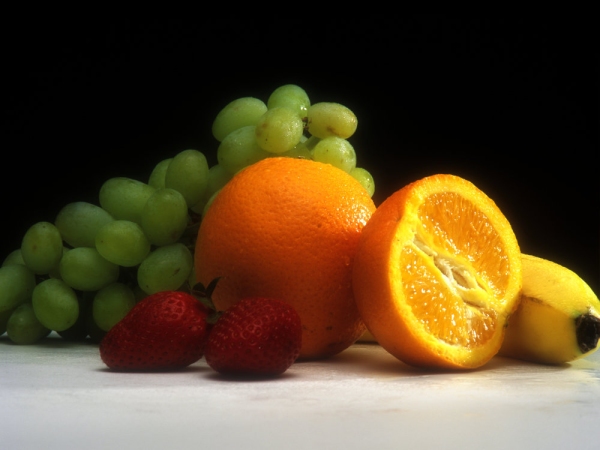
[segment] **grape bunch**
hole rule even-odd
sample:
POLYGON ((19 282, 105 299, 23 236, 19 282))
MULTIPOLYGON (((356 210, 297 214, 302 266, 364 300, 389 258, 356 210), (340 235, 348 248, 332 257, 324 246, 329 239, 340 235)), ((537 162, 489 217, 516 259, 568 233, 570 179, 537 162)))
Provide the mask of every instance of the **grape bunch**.
POLYGON ((349 139, 357 130, 357 118, 351 110, 342 104, 331 102, 311 103, 307 93, 298 85, 288 84, 274 90, 266 102, 254 97, 244 97, 231 101, 215 117, 211 131, 218 144, 216 151, 217 163, 210 167, 204 153, 194 149, 187 149, 157 163, 145 181, 122 176, 108 179, 100 187, 97 204, 81 201, 66 204, 57 214, 54 222, 41 221, 33 224, 25 233, 20 246, 4 258, 0 271, 0 335, 6 333, 15 344, 32 344, 54 331, 67 340, 99 340, 142 298, 160 291, 179 290, 189 291, 195 283, 194 254, 195 239, 202 217, 221 188, 240 170, 262 159, 275 156, 305 158, 333 165, 355 177, 372 196, 375 188, 372 174, 357 165, 356 152, 349 139))

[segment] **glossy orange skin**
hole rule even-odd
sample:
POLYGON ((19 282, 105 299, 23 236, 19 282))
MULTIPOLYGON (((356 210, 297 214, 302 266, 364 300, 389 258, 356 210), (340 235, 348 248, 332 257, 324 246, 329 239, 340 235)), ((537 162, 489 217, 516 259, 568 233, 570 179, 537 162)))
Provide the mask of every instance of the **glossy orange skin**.
POLYGON ((272 157, 254 164, 242 170, 221 190, 212 203, 200 226, 195 253, 196 280, 205 284, 216 277, 222 277, 212 297, 218 309, 224 310, 244 297, 264 297, 279 298, 293 305, 301 317, 303 332, 300 359, 325 358, 341 352, 357 340, 366 329, 355 304, 352 286, 352 265, 361 231, 375 210, 375 205, 365 189, 350 175, 330 165, 303 159, 272 157))

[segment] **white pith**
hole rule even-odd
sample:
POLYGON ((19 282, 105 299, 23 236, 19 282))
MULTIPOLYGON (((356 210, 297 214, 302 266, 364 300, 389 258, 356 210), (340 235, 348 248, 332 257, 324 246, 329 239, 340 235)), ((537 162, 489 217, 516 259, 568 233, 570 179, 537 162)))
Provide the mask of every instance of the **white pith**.
POLYGON ((478 279, 477 275, 474 273, 474 269, 463 264, 459 259, 440 254, 426 244, 416 236, 413 241, 416 248, 429 257, 435 266, 440 272, 445 283, 453 293, 460 297, 466 305, 475 310, 489 307, 490 294, 478 279))

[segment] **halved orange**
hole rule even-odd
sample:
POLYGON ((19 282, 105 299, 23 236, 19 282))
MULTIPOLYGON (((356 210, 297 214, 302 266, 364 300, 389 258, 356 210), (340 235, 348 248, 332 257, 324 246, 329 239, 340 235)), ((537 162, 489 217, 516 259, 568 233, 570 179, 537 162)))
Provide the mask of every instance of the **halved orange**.
POLYGON ((510 223, 492 200, 469 181, 453 175, 438 174, 413 182, 391 195, 376 210, 362 232, 353 266, 353 287, 358 309, 369 331, 381 346, 403 362, 416 367, 467 369, 482 366, 496 354, 501 346, 508 317, 516 308, 522 283, 520 249, 510 223))

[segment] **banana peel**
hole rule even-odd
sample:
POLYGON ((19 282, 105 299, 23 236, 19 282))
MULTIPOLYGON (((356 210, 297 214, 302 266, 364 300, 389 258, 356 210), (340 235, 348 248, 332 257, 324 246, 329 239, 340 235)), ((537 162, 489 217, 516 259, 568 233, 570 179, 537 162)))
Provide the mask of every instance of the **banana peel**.
POLYGON ((564 364, 589 355, 597 350, 600 337, 600 301, 594 292, 576 273, 554 262, 530 255, 522 254, 523 287, 519 306, 509 319, 504 339, 498 355, 544 364, 564 364))

